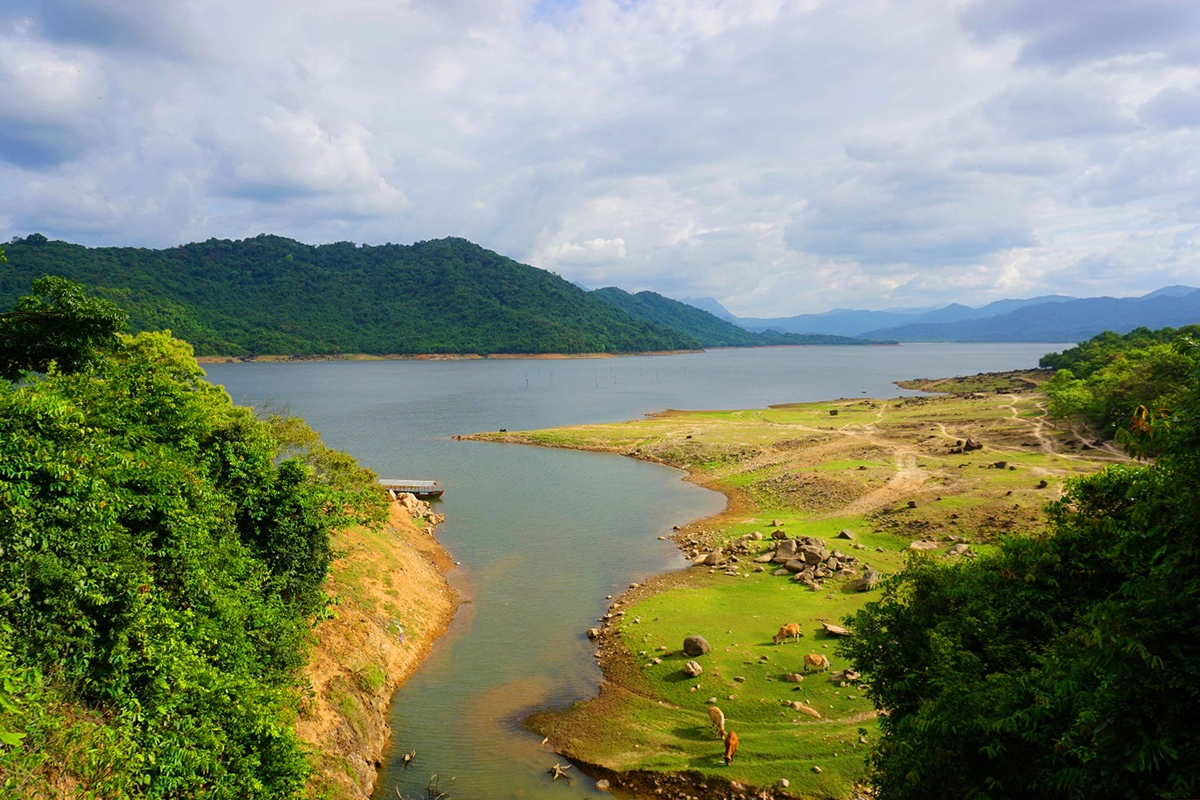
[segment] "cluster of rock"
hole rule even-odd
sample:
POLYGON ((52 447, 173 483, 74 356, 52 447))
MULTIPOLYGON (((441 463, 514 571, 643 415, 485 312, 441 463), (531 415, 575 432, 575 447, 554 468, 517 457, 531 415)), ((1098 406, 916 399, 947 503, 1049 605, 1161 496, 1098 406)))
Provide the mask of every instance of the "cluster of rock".
MULTIPOLYGON (((814 589, 819 589, 823 580, 835 578, 857 578, 859 563, 856 557, 828 547, 823 540, 812 537, 798 537, 779 540, 775 549, 756 558, 756 562, 764 564, 773 563, 783 565, 772 574, 781 575, 793 575, 793 580, 814 589)), ((878 581, 879 574, 875 573, 871 587, 878 581)))
POLYGON ((433 528, 445 521, 444 515, 433 512, 431 506, 428 502, 420 500, 412 493, 389 490, 389 495, 405 510, 409 517, 415 519, 420 518, 433 528))

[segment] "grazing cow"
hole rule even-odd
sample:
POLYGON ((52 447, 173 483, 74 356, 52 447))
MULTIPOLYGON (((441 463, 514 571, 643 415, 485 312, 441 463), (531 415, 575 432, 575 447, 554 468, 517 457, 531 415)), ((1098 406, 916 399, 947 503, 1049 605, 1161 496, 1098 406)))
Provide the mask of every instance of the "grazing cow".
POLYGON ((715 706, 709 706, 708 711, 713 728, 722 738, 726 733, 725 726, 725 718, 722 710, 715 706))
POLYGON ((803 635, 798 623, 788 623, 781 627, 778 632, 773 638, 774 643, 778 644, 789 639, 797 641, 803 635))
POLYGON ((739 746, 739 741, 736 732, 730 730, 725 737, 724 742, 725 747, 724 760, 726 765, 730 764, 739 746))
POLYGON ((806 654, 804 658, 804 672, 808 673, 810 665, 820 671, 825 671, 830 669, 830 663, 826 655, 820 654, 806 654))

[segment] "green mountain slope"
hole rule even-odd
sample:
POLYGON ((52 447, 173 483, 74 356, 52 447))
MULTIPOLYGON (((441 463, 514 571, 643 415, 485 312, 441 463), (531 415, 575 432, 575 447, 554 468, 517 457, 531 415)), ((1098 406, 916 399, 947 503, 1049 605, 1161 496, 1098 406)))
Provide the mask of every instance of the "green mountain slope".
POLYGON ((638 320, 551 273, 513 261, 462 239, 448 238, 409 245, 357 246, 349 242, 312 246, 270 234, 240 241, 212 240, 161 250, 134 248, 93 248, 56 241, 34 234, 6 245, 9 263, 0 268, 0 308, 28 292, 33 279, 47 274, 62 275, 128 310, 133 331, 167 329, 192 343, 200 355, 298 354, 535 353, 636 352, 699 348, 696 338, 638 320))
POLYGON ((649 291, 631 294, 614 286, 595 290, 591 293, 636 318, 658 326, 683 332, 695 338, 705 347, 745 347, 775 345, 821 344, 871 344, 879 342, 849 337, 824 334, 803 334, 781 333, 776 331, 752 332, 724 320, 706 311, 649 291))

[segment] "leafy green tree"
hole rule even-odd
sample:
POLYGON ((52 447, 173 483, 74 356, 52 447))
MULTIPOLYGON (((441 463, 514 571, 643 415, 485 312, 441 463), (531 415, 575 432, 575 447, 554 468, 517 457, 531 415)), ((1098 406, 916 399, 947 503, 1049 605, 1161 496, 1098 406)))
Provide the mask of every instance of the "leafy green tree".
POLYGON ((997 554, 950 565, 919 556, 885 587, 882 598, 850 619, 856 634, 840 648, 863 671, 870 696, 887 714, 881 717, 882 740, 871 757, 880 798, 1188 798, 1200 795, 1200 728, 1194 723, 1200 704, 1200 496, 1200 351, 1187 339, 1175 351, 1189 365, 1186 380, 1176 389, 1173 413, 1155 422, 1159 429, 1130 433, 1134 437, 1150 437, 1158 460, 1145 467, 1116 466, 1071 483, 1063 499, 1050 507, 1053 533, 1043 538, 1015 536, 1001 543, 997 554))
POLYGON ((17 796, 49 796, 51 784, 65 782, 94 797, 290 797, 300 794, 309 768, 290 724, 297 711, 296 671, 305 661, 314 617, 325 607, 322 585, 331 558, 330 531, 349 520, 378 520, 386 504, 371 475, 347 457, 327 450, 303 423, 261 421, 249 409, 234 407, 225 391, 206 382, 189 346, 163 332, 118 338, 78 359, 87 372, 50 369, 37 380, 0 384, 0 734, 0 787, 17 796))
POLYGON ((0 377, 14 381, 27 371, 46 372, 52 362, 63 372, 78 371, 96 363, 103 353, 115 347, 117 334, 125 327, 127 315, 111 302, 85 295, 81 287, 62 278, 47 276, 33 282, 33 294, 19 298, 14 311, 0 313, 0 377))

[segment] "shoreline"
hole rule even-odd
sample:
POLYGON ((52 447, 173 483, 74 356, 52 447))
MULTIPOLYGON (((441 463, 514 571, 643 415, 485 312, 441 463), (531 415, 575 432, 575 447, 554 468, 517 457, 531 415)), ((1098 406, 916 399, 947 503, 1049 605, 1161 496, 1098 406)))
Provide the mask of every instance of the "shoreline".
POLYGON ((336 533, 331 543, 340 556, 334 560, 326 589, 330 597, 332 615, 314 627, 315 644, 300 677, 309 684, 307 697, 296 724, 296 733, 310 749, 314 772, 309 780, 309 793, 335 800, 370 800, 393 731, 388 722, 394 694, 426 659, 434 643, 446 632, 463 600, 449 584, 448 575, 455 565, 450 555, 434 537, 435 525, 410 517, 398 502, 389 508, 389 520, 376 532, 357 527, 336 533))
POLYGON ((666 356, 701 353, 705 350, 673 350, 667 351, 624 352, 618 353, 575 353, 491 354, 487 355, 473 354, 386 354, 382 355, 364 354, 280 355, 232 356, 195 356, 197 364, 272 363, 301 363, 339 361, 463 361, 486 360, 545 360, 602 359, 638 356, 666 356))
MULTIPOLYGON (((793 406, 810 412, 812 421, 793 422, 786 436, 808 438, 810 445, 791 438, 778 443, 799 449, 801 461, 790 469, 816 475, 822 458, 835 463, 844 480, 867 479, 858 492, 845 493, 832 507, 795 495, 798 505, 785 512, 765 507, 752 489, 722 481, 720 468, 704 467, 720 457, 723 440, 700 420, 723 412, 661 412, 641 420, 609 425, 580 425, 547 431, 471 435, 471 439, 620 454, 685 470, 686 480, 722 493, 728 501, 725 511, 676 529, 669 538, 689 557, 717 550, 744 528, 778 524, 763 521, 781 515, 804 531, 827 517, 855 529, 855 537, 892 548, 889 568, 883 554, 869 557, 886 571, 899 567, 910 540, 985 543, 1009 530, 1036 530, 1042 502, 1055 496, 1063 479, 1079 470, 1093 470, 1116 456, 1074 440, 1076 433, 1047 426, 1044 409, 1038 410, 1036 385, 1046 373, 1032 370, 925 381, 918 388, 939 394, 887 400, 841 399, 793 406), (885 473, 877 456, 855 455, 867 461, 852 472, 840 463, 851 457, 839 443, 851 441, 857 429, 864 443, 893 448, 885 473), (961 471, 966 457, 954 453, 955 440, 973 435, 989 444, 970 464, 989 471, 961 471), (955 503, 956 496, 981 498, 979 507, 955 503), (804 449, 823 451, 817 461, 805 462, 804 449), (1017 412, 1018 402, 1035 415, 1024 417, 1017 412), (704 447, 705 457, 681 448, 704 447), (895 428, 879 427, 894 414, 895 428), (960 416, 964 403, 977 410, 960 416)), ((647 747, 645 739, 627 741, 619 751, 607 746, 603 737, 623 739, 622 719, 636 703, 674 703, 647 680, 653 668, 645 652, 636 656, 623 639, 624 615, 638 604, 676 589, 742 585, 721 568, 685 568, 655 575, 612 600, 594 643, 603 676, 595 695, 565 708, 539 710, 525 719, 526 728, 550 738, 556 752, 574 761, 586 775, 640 796, 685 797, 713 800, 749 790, 745 779, 683 768, 643 769, 628 747, 647 747)), ((810 796, 807 788, 791 775, 792 790, 759 782, 764 797, 810 796)), ((859 797, 861 787, 856 785, 836 796, 859 797)), ((715 423, 726 428, 731 420, 721 418, 715 423)), ((822 485, 822 493, 839 487, 822 485)))

